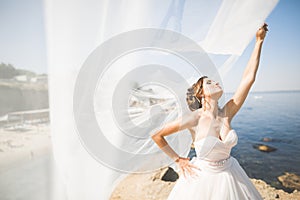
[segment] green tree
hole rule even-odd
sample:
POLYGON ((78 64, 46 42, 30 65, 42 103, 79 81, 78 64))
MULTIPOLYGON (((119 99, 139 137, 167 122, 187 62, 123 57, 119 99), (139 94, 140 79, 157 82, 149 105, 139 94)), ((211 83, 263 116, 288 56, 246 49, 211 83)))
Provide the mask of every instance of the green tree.
POLYGON ((0 66, 0 78, 3 79, 8 79, 12 78, 17 75, 18 75, 18 73, 16 69, 10 64, 1 63, 0 66))

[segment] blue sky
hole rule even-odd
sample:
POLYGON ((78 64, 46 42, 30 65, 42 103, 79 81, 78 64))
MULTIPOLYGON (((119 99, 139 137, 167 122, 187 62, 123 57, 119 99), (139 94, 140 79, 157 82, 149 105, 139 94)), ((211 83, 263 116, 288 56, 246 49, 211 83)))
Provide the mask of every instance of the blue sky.
MULTIPOLYGON (((261 63, 256 81, 252 91, 289 90, 300 90, 300 79, 298 78, 300 70, 300 61, 298 58, 300 54, 300 29, 298 20, 300 17, 300 1, 296 0, 281 0, 277 6, 266 21, 269 25, 270 30, 264 43, 261 60, 261 63)), ((1 29, 0 36, 0 62, 10 63, 17 68, 28 69, 40 73, 47 73, 45 35, 44 24, 43 1, 39 0, 0 0, 0 25, 1 29)), ((254 44, 254 40, 245 51, 229 74, 224 79, 224 84, 226 87, 226 91, 234 91, 238 84, 240 79, 235 78, 241 76, 249 58, 254 44)))
MULTIPOLYGON (((299 77, 300 73, 300 62, 299 58, 300 52, 300 28, 299 24, 300 12, 300 1, 294 0, 281 0, 273 11, 269 16, 266 21, 269 25, 269 31, 263 46, 260 66, 255 84, 251 91, 297 90, 300 90, 300 81, 299 77)), ((241 77, 244 67, 245 67, 250 56, 254 45, 254 40, 253 40, 235 65, 230 74, 225 78, 224 82, 228 83, 229 87, 229 91, 234 91, 234 88, 238 85, 235 80, 235 77, 241 77)))
POLYGON ((10 63, 17 68, 28 69, 39 73, 43 73, 47 71, 46 64, 46 55, 45 32, 44 28, 43 5, 41 0, 25 0, 27 1, 19 0, 0 0, 0 25, 1 29, 0 34, 0 62, 10 63))

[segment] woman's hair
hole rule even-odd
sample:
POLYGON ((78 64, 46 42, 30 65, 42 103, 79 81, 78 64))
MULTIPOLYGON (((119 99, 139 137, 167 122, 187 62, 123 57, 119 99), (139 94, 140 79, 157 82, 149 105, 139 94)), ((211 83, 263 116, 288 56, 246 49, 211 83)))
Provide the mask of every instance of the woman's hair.
POLYGON ((187 95, 186 99, 188 106, 191 111, 194 111, 202 107, 201 100, 195 95, 200 94, 200 96, 203 92, 202 88, 203 86, 203 82, 204 78, 208 78, 207 76, 203 76, 195 83, 189 88, 187 90, 186 96, 187 95))

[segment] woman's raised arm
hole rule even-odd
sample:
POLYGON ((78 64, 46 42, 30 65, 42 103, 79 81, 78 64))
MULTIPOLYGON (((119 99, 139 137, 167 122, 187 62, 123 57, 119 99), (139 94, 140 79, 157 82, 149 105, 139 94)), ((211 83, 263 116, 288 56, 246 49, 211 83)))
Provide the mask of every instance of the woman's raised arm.
POLYGON ((239 86, 237 90, 233 96, 226 104, 224 107, 226 114, 229 118, 230 122, 232 119, 239 110, 243 104, 249 92, 249 91, 255 80, 257 72, 259 65, 262 46, 266 34, 267 28, 267 24, 265 24, 257 31, 256 36, 256 41, 255 46, 249 61, 248 62, 247 66, 243 74, 243 76, 239 86))

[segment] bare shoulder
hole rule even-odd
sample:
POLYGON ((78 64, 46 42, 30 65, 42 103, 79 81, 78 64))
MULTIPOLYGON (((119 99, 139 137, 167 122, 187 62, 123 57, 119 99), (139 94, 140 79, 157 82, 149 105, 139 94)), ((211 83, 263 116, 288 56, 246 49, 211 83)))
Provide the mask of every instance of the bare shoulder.
POLYGON ((199 109, 198 109, 192 112, 191 116, 196 119, 199 120, 199 119, 203 113, 203 109, 201 108, 199 109))
POLYGON ((192 126, 196 126, 198 123, 199 119, 200 119, 203 112, 203 109, 201 108, 199 109, 198 109, 194 111, 191 113, 189 119, 190 117, 190 121, 192 126))
POLYGON ((181 117, 177 119, 175 123, 179 123, 180 125, 180 130, 193 127, 197 125, 199 120, 201 116, 201 110, 199 109, 192 112, 188 112, 187 114, 185 114, 181 117))

